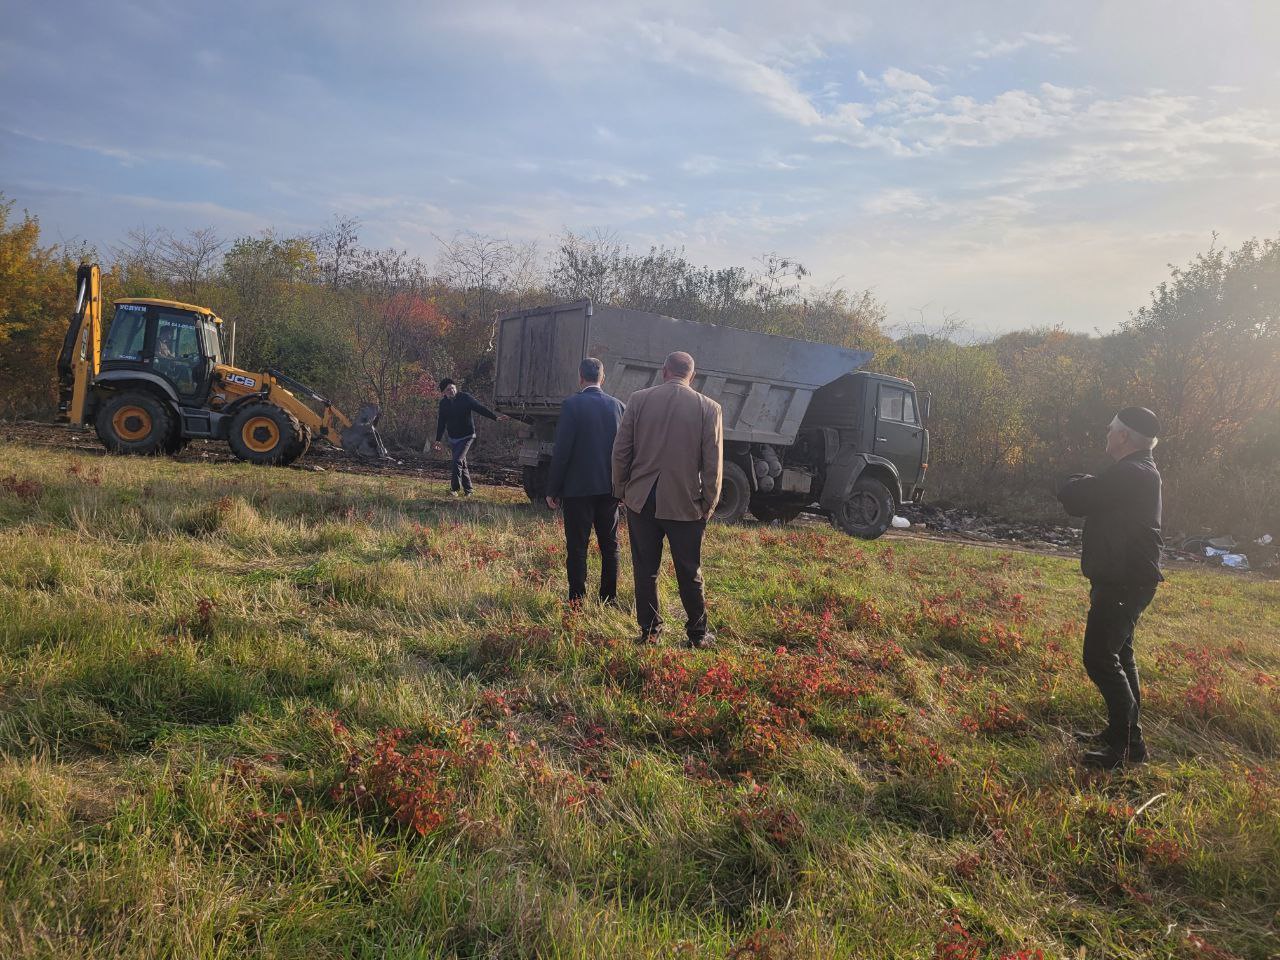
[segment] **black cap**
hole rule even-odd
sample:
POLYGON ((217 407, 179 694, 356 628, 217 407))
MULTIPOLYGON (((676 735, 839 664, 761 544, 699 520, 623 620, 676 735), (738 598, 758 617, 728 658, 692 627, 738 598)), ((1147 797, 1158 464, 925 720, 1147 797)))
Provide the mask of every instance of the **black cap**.
POLYGON ((1123 409, 1116 415, 1121 423, 1135 432, 1146 438, 1155 438, 1159 436, 1160 424, 1156 415, 1147 408, 1134 406, 1123 409))

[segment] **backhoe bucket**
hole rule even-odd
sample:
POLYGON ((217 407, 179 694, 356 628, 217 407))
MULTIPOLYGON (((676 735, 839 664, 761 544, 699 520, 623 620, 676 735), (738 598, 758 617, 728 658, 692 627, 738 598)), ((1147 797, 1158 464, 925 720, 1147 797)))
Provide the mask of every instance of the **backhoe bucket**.
POLYGON ((352 421, 351 427, 342 430, 340 437, 343 450, 349 454, 361 459, 389 459, 389 455, 375 427, 380 416, 380 408, 373 404, 366 404, 359 409, 352 421))

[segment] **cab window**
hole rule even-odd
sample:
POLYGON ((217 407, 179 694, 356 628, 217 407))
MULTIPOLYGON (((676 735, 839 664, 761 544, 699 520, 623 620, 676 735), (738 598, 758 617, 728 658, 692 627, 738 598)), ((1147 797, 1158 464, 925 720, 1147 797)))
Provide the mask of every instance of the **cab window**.
POLYGON ((910 424, 919 424, 919 419, 917 413, 914 394, 904 391, 903 421, 910 424))
POLYGON ((103 354, 103 360, 114 360, 137 361, 141 360, 145 342, 146 328, 146 309, 143 305, 126 304, 117 306, 109 331, 103 354))
POLYGON ((204 347, 204 354, 213 365, 221 365, 223 361, 221 348, 220 333, 214 323, 204 322, 200 326, 204 347))
POLYGON ((915 425, 919 423, 914 394, 910 391, 899 388, 882 385, 880 389, 879 417, 883 420, 887 420, 915 425))
POLYGON ((189 361, 198 359, 202 356, 195 322, 191 315, 160 312, 158 316, 157 332, 153 355, 157 359, 183 359, 189 361))
POLYGON ((900 389, 881 385, 880 390, 879 417, 882 419, 902 422, 905 392, 900 389))

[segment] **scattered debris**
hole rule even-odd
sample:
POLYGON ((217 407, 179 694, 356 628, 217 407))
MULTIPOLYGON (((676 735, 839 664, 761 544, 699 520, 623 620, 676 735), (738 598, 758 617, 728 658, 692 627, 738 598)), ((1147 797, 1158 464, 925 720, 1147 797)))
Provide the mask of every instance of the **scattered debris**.
POLYGON ((895 515, 892 519, 891 526, 895 529, 909 529, 912 525, 910 521, 904 517, 895 515))
POLYGON ((1081 538, 1081 529, 1064 524, 1013 521, 1006 518, 985 516, 970 509, 927 504, 904 504, 902 509, 913 530, 929 529, 933 533, 983 542, 1009 541, 1035 549, 1047 549, 1055 551, 1078 551, 1081 538))
POLYGON ((1206 558, 1218 559, 1222 565, 1235 569, 1244 570, 1250 569, 1247 554, 1233 553, 1225 549, 1208 546, 1203 548, 1206 558))

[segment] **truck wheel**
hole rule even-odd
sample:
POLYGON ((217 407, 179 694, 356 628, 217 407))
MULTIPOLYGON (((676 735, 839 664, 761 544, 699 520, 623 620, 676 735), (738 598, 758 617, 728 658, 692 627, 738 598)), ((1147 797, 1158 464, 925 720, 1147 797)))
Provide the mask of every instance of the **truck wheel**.
POLYGON ((538 504, 544 502, 549 476, 549 463, 540 463, 536 466, 524 466, 522 470, 522 483, 524 491, 531 502, 538 504))
POLYGON ((164 452, 168 439, 175 431, 173 412, 167 403, 149 392, 141 391, 130 391, 113 396, 101 405, 95 418, 95 429, 104 446, 111 452, 134 455, 153 455, 164 452))
POLYGON ((713 516, 717 522, 730 523, 738 521, 746 513, 751 493, 751 487, 745 470, 738 464, 725 459, 723 466, 723 476, 721 496, 713 516))
POLYGON ((304 456, 308 452, 312 436, 310 428, 302 425, 300 436, 298 440, 290 444, 281 463, 285 465, 290 464, 304 456))
POLYGON ((798 517, 804 509, 800 506, 769 504, 753 501, 750 507, 750 511, 755 518, 764 523, 770 523, 775 520, 783 524, 789 523, 798 517))
POLYGON ((889 528, 894 514, 895 502, 893 495, 886 485, 873 477, 860 477, 854 484, 849 494, 833 513, 832 523, 846 533, 864 539, 876 539, 889 528))
POLYGON ((301 441, 303 428, 293 416, 280 407, 267 403, 252 403, 235 414, 230 424, 228 438, 232 452, 238 459, 259 465, 280 465, 288 462, 287 456, 290 449, 297 449, 301 441))

